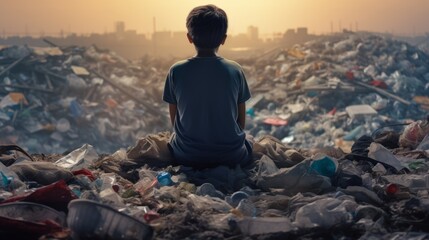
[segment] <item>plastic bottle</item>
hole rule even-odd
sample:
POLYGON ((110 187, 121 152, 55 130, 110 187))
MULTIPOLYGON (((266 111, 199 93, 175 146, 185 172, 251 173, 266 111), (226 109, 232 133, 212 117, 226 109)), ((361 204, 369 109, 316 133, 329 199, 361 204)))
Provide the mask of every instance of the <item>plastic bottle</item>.
POLYGON ((103 180, 100 193, 100 197, 102 200, 102 202, 121 207, 125 206, 122 198, 116 193, 112 187, 112 186, 116 184, 116 178, 114 174, 112 173, 104 173, 99 177, 103 180))

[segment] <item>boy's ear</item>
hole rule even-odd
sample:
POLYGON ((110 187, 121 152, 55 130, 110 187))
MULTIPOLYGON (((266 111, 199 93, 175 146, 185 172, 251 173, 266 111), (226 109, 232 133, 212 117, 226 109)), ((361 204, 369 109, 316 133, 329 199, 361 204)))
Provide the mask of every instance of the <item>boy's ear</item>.
POLYGON ((190 34, 188 33, 187 32, 187 36, 189 43, 193 44, 193 40, 190 34))
POLYGON ((222 41, 221 42, 221 43, 223 46, 226 40, 227 36, 226 33, 222 41))

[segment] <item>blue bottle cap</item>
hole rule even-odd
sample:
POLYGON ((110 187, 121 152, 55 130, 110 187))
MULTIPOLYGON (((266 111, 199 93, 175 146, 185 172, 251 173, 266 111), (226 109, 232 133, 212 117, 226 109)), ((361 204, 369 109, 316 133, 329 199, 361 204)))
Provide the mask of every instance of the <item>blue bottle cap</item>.
POLYGON ((162 171, 164 172, 159 172, 157 176, 157 180, 160 185, 165 186, 170 186, 174 183, 173 182, 171 178, 171 174, 167 172, 162 171))

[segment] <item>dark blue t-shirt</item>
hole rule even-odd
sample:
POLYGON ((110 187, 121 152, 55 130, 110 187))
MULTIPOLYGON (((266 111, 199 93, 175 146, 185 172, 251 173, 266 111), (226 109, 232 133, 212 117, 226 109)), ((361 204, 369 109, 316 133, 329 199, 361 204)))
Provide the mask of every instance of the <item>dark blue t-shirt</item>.
POLYGON ((200 165, 224 164, 229 165, 237 164, 247 160, 252 152, 245 138, 245 134, 238 124, 238 104, 247 101, 250 97, 250 92, 242 68, 238 63, 219 57, 194 57, 176 63, 171 67, 166 79, 163 98, 168 103, 177 105, 177 112, 174 127, 175 134, 170 142, 175 160, 180 164, 193 166, 200 165))

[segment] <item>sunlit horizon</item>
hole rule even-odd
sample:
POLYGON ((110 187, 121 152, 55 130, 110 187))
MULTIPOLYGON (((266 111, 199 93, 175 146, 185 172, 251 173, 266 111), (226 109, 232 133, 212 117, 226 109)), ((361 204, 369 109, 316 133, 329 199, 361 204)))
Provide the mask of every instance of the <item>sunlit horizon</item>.
POLYGON ((341 29, 389 33, 397 35, 422 35, 429 32, 429 16, 426 12, 429 7, 429 1, 410 0, 412 1, 392 0, 371 1, 367 0, 352 1, 334 0, 292 0, 288 1, 280 0, 250 0, 242 1, 214 0, 210 1, 192 0, 183 1, 157 0, 126 0, 122 1, 108 0, 96 0, 86 1, 80 0, 64 1, 44 0, 33 1, 29 0, 16 0, 12 1, 0 0, 1 5, 0 16, 0 35, 4 36, 19 35, 30 35, 34 36, 45 35, 57 35, 61 32, 81 34, 114 32, 114 23, 120 21, 124 22, 127 30, 134 30, 149 37, 155 31, 186 31, 185 24, 185 19, 190 10, 196 6, 212 3, 222 8, 227 12, 229 19, 229 29, 228 33, 233 35, 246 32, 248 26, 258 26, 261 37, 277 33, 282 33, 289 29, 295 29, 299 27, 307 27, 310 34, 323 34, 342 31, 341 29))

